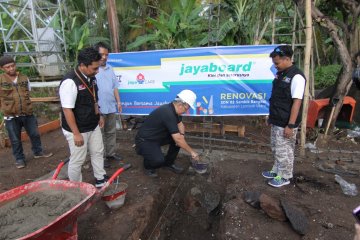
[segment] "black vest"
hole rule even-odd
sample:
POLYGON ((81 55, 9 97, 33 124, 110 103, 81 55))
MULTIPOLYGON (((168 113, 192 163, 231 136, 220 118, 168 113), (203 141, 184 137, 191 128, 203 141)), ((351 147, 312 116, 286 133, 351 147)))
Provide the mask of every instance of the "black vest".
MULTIPOLYGON (((75 83, 77 87, 77 96, 74 109, 72 109, 74 114, 76 123, 78 128, 81 133, 92 131, 98 126, 99 118, 100 118, 99 114, 95 114, 95 103, 93 95, 89 91, 88 89, 83 83, 77 76, 73 70, 66 74, 60 84, 60 86, 65 79, 72 79, 75 83)), ((94 85, 96 96, 98 91, 95 77, 90 79, 90 83, 84 80, 85 84, 87 84, 91 91, 94 85)), ((72 132, 65 118, 64 112, 62 110, 62 128, 68 131, 72 132)), ((83 76, 81 72, 77 68, 76 70, 79 76, 83 76)))
MULTIPOLYGON (((293 100, 291 96, 291 84, 292 80, 295 75, 299 74, 305 78, 305 77, 301 70, 294 65, 282 72, 278 72, 274 80, 273 81, 272 92, 270 100, 270 108, 269 123, 280 127, 284 127, 288 124, 291 112, 292 104, 293 104, 293 100)), ((298 126, 301 121, 302 106, 299 111, 295 125, 298 126)))

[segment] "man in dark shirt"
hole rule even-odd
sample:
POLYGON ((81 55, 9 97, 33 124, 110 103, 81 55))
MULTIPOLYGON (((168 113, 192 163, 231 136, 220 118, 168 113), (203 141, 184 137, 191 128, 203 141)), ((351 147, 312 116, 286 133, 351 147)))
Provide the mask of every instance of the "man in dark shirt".
POLYGON ((198 160, 198 155, 187 143, 184 138, 185 130, 181 115, 186 112, 189 108, 194 106, 196 99, 195 93, 190 90, 182 90, 177 96, 173 102, 168 104, 163 105, 151 112, 140 129, 139 130, 135 139, 137 154, 144 156, 144 163, 145 173, 150 176, 155 177, 157 176, 155 169, 162 167, 166 167, 176 173, 181 173, 183 169, 175 165, 174 162, 181 147, 182 148, 189 153, 194 160, 198 160), (160 147, 164 145, 170 145, 166 156, 163 155, 160 147))

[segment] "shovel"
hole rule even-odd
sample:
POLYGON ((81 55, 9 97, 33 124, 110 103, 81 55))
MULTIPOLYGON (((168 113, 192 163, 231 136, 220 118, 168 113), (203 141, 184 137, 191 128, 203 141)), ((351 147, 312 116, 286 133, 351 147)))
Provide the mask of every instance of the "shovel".
POLYGON ((339 100, 338 98, 333 98, 331 103, 332 107, 330 115, 325 129, 325 133, 323 134, 318 134, 318 139, 317 137, 316 144, 317 148, 325 147, 327 144, 327 135, 331 122, 331 121, 333 117, 336 106, 339 100))

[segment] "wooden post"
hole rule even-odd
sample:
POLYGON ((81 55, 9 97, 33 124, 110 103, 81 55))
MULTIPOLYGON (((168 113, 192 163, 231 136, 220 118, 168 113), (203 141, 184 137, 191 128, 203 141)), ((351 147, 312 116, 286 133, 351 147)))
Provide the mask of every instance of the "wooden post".
POLYGON ((112 51, 114 52, 118 52, 120 51, 119 42, 119 24, 118 20, 116 7, 115 0, 106 0, 107 12, 108 20, 110 31, 111 40, 112 44, 112 51))
POLYGON ((274 7, 272 18, 272 44, 275 44, 275 29, 276 31, 275 27, 276 28, 275 24, 276 18, 276 8, 274 7))
POLYGON ((306 43, 305 47, 304 68, 304 74, 307 80, 306 82, 303 103, 302 119, 301 128, 301 145, 300 154, 301 156, 305 156, 305 152, 306 132, 306 126, 308 109, 309 95, 309 87, 310 71, 311 44, 312 46, 312 28, 311 7, 311 0, 306 0, 305 6, 306 26, 306 43))

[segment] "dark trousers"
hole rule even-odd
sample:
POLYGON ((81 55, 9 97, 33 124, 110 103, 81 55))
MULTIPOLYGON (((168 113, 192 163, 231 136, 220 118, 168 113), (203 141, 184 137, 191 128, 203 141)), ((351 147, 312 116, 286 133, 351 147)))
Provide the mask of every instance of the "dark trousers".
POLYGON ((16 161, 25 161, 21 139, 21 133, 22 127, 24 127, 31 141, 33 154, 36 155, 40 154, 42 151, 40 136, 38 131, 38 127, 37 120, 34 115, 23 116, 15 117, 9 120, 5 120, 5 124, 10 140, 12 147, 12 151, 16 161))
POLYGON ((169 139, 166 139, 161 143, 143 140, 144 139, 136 139, 136 150, 138 154, 144 157, 144 169, 154 169, 166 166, 171 166, 174 162, 179 152, 180 148, 175 144, 174 140, 170 137, 169 139), (165 145, 170 145, 166 156, 164 156, 161 150, 161 146, 165 145))

